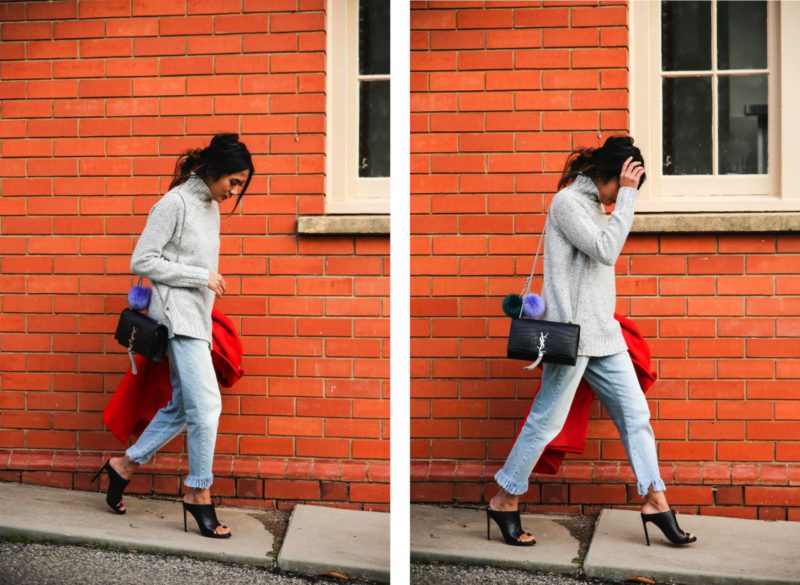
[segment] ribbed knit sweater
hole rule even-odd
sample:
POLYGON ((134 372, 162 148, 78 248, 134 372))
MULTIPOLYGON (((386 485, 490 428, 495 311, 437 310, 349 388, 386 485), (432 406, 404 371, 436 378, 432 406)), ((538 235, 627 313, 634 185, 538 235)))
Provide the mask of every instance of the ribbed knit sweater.
POLYGON ((591 179, 579 174, 574 182, 555 195, 548 214, 544 246, 544 280, 542 294, 546 307, 543 319, 547 320, 578 323, 581 327, 578 354, 586 356, 607 356, 627 350, 619 323, 613 316, 616 304, 615 274, 614 266, 631 228, 638 191, 629 187, 620 187, 614 211, 609 215, 604 213, 597 187, 591 179), (573 318, 576 302, 578 312, 573 318))
POLYGON ((218 271, 220 219, 218 203, 212 199, 210 190, 203 180, 193 174, 186 182, 168 191, 152 208, 131 258, 131 271, 152 281, 154 289, 147 315, 168 327, 170 337, 182 335, 205 340, 211 345, 212 335, 211 314, 216 294, 207 287, 210 273, 218 271))

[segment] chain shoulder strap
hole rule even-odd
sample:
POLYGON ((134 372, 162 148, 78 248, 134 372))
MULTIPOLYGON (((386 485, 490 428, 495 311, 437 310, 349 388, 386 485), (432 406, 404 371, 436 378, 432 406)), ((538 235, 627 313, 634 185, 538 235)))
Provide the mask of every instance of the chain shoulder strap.
MULTIPOLYGON (((178 254, 176 259, 176 263, 180 263, 180 258, 182 239, 185 227, 187 208, 186 202, 179 190, 177 192, 183 204, 183 219, 181 225, 181 230, 179 235, 178 248, 178 254)), ((168 287, 167 293, 162 300, 162 306, 166 307, 172 287, 168 287)), ((157 294, 161 297, 161 295, 155 282, 153 287, 157 294)))
MULTIPOLYGON (((545 235, 547 224, 547 219, 546 219, 537 249, 530 275, 527 278, 521 294, 522 297, 530 293, 530 288, 531 282, 534 277, 535 272, 545 235)), ((573 313, 572 322, 576 320, 577 316, 579 295, 580 295, 580 286, 586 262, 585 256, 586 255, 579 251, 579 257, 583 256, 580 267, 575 305, 573 313)), ((520 309, 519 319, 522 317, 522 312, 524 305, 523 301, 523 305, 520 309)))

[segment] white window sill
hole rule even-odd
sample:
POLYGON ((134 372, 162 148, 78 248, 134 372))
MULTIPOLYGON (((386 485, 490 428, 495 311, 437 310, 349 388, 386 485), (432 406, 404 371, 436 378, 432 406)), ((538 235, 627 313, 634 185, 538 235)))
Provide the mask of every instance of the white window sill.
POLYGON ((314 216, 299 216, 298 221, 297 233, 304 236, 325 235, 390 235, 390 217, 386 215, 328 215, 322 216, 316 215, 314 216))
POLYGON ((631 233, 700 233, 773 232, 800 232, 800 212, 739 213, 639 213, 635 215, 631 233))

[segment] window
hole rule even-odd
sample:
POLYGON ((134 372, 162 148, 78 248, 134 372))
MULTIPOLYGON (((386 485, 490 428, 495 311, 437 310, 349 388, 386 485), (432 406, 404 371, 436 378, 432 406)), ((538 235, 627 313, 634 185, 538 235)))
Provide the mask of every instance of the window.
POLYGON ((390 3, 386 0, 331 0, 329 4, 328 33, 327 187, 326 212, 333 214, 389 214, 390 145, 389 86, 390 82, 389 55, 389 12, 390 3))
POLYGON ((666 0, 659 2, 630 2, 631 132, 643 149, 648 171, 648 188, 643 191, 639 207, 644 212, 751 211, 784 211, 800 209, 800 189, 792 185, 789 173, 800 164, 800 145, 790 129, 799 127, 800 115, 780 106, 795 103, 800 69, 798 35, 790 33, 800 29, 800 4, 768 1, 682 1, 666 0))

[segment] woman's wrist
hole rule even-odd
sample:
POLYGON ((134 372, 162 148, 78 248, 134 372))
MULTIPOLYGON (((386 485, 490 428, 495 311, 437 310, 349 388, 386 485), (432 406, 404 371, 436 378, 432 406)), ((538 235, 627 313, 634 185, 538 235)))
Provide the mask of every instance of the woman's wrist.
POLYGON ((620 187, 618 192, 617 199, 614 210, 632 213, 634 212, 639 192, 635 187, 620 187))

